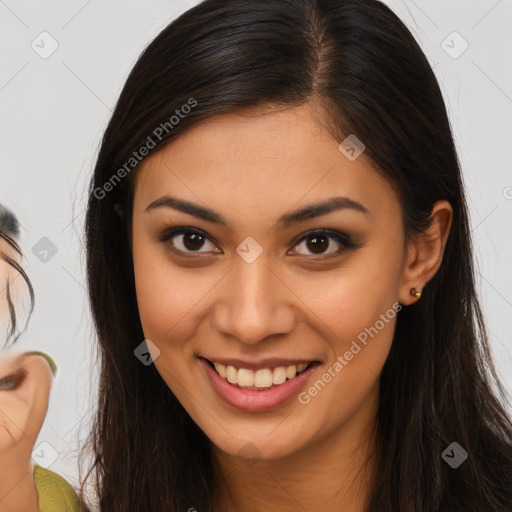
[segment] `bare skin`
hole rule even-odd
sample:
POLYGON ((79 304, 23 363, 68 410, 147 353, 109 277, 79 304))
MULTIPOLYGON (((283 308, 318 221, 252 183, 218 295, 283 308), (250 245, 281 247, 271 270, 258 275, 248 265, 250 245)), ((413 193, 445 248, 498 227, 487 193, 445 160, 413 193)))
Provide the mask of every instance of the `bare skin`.
POLYGON ((253 361, 268 357, 322 361, 310 382, 320 378, 348 350, 358 335, 399 302, 406 306, 418 300, 409 293, 412 287, 422 290, 441 265, 453 213, 448 201, 440 201, 435 205, 428 237, 418 237, 405 247, 400 203, 386 180, 377 173, 364 153, 351 162, 337 149, 340 142, 327 132, 310 104, 261 116, 232 114, 208 120, 145 161, 136 178, 133 213, 133 256, 139 310, 145 335, 161 350, 154 364, 169 387, 212 442, 216 479, 215 512, 363 511, 373 473, 375 447, 369 435, 375 421, 379 392, 379 376, 392 342, 396 315, 388 321, 321 391, 306 404, 294 399, 278 407, 260 412, 239 411, 225 403, 212 388, 199 358, 236 358, 253 361), (363 205, 369 213, 346 208, 303 220, 284 229, 276 224, 279 217, 313 203, 344 196, 363 205), (145 210, 151 202, 167 195, 213 209, 226 220, 226 227, 165 206, 145 210), (338 253, 344 244, 329 236, 320 254, 308 242, 318 229, 338 230, 358 245, 338 253), (204 233, 204 244, 196 250, 185 244, 191 235, 178 234, 164 242, 158 239, 171 226, 194 228, 204 233), (249 265, 235 250, 250 235, 264 251, 249 265), (251 446, 253 461, 243 459, 251 446))
POLYGON ((0 355, 0 512, 35 512, 39 511, 38 496, 33 477, 34 464, 30 458, 47 412, 52 379, 51 369, 45 358, 38 355, 14 354, 3 351, 0 355), (22 379, 11 379, 19 370, 24 370, 26 376, 22 379))

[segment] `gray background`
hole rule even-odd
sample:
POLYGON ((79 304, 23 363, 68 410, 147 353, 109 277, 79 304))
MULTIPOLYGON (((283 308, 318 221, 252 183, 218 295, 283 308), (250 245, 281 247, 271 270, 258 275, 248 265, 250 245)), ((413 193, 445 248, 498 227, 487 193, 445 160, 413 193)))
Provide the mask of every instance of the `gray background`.
MULTIPOLYGON (((176 1, 34 1, 0 0, 0 43, 1 47, 0 86, 0 202, 15 212, 22 225, 21 244, 26 254, 25 266, 36 290, 36 308, 26 333, 19 343, 19 350, 44 350, 54 357, 59 369, 52 391, 48 415, 37 442, 39 462, 60 473, 76 485, 78 443, 88 431, 98 375, 92 363, 94 336, 86 301, 82 233, 87 185, 102 134, 123 84, 140 51, 176 16, 198 2, 176 1), (44 262, 31 249, 46 236, 58 251, 44 262), (59 45, 51 55, 52 46, 59 45)), ((512 42, 512 2, 508 0, 426 0, 386 2, 404 20, 422 46, 442 86, 456 140, 468 196, 480 294, 499 372, 509 393, 512 393, 512 279, 511 260, 512 181, 510 148, 512 140, 512 71, 509 59, 512 42)))

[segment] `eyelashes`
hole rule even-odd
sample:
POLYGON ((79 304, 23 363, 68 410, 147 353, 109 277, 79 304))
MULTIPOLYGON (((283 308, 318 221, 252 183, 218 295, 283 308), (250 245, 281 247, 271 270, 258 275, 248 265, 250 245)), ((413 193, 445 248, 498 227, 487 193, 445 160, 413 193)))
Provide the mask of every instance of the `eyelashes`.
MULTIPOLYGON (((159 238, 160 242, 167 244, 167 243, 180 235, 192 235, 193 238, 189 238, 186 242, 191 242, 193 246, 199 244, 204 240, 208 240, 213 246, 213 251, 219 253, 220 252, 213 243, 211 238, 207 236, 203 231, 190 227, 179 227, 177 228, 172 228, 165 231, 159 238)), ((174 244, 171 244, 171 250, 179 254, 196 256, 194 254, 200 254, 200 252, 192 250, 199 247, 194 247, 189 251, 181 249, 177 249, 174 244)), ((186 247, 182 240, 181 244, 186 247)))
MULTIPOLYGON (((204 242, 212 244, 212 251, 218 253, 222 252, 216 247, 211 238, 202 231, 198 229, 190 227, 176 227, 165 230, 158 238, 160 242, 167 244, 171 242, 170 250, 180 255, 186 256, 196 257, 201 254, 206 254, 211 251, 201 251, 195 250, 204 248, 204 242), (190 235, 188 239, 185 237, 178 243, 185 248, 177 248, 173 241, 180 235, 190 235), (193 246, 188 248, 185 244, 184 240, 193 246)), ((358 248, 363 244, 355 244, 348 235, 339 231, 327 229, 318 229, 312 230, 302 235, 293 242, 293 247, 297 247, 302 242, 312 239, 325 239, 332 240, 340 246, 337 250, 324 253, 307 255, 301 254, 298 255, 310 259, 323 259, 339 255, 347 250, 358 248)), ((332 243, 329 242, 329 248, 332 243)))
POLYGON ((22 384, 28 374, 24 368, 17 369, 17 371, 2 378, 0 378, 0 391, 12 391, 18 388, 22 384))
MULTIPOLYGON (((294 242, 294 247, 296 247, 311 239, 318 240, 327 239, 332 240, 339 245, 337 250, 319 254, 313 254, 310 258, 323 259, 333 257, 341 254, 348 250, 357 248, 359 245, 353 242, 349 236, 339 231, 324 229, 319 229, 317 230, 310 231, 305 234, 300 236, 296 242, 294 242)), ((299 254, 299 256, 304 256, 303 254, 299 254)), ((329 241, 328 247, 331 245, 329 241)))

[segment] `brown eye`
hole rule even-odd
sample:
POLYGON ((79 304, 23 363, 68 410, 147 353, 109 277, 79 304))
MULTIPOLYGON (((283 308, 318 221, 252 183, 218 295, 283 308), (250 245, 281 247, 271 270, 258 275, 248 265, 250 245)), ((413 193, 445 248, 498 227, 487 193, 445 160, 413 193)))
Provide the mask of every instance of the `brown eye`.
POLYGON ((23 369, 19 369, 18 371, 12 374, 6 376, 0 379, 0 391, 11 391, 17 389, 21 385, 24 380, 26 376, 26 371, 23 369))
POLYGON ((329 246, 329 238, 324 235, 312 235, 306 239, 307 243, 306 244, 308 249, 315 254, 320 253, 320 254, 327 250, 329 246))
POLYGON ((203 246, 205 239, 203 235, 195 233, 190 233, 184 235, 182 242, 184 246, 188 249, 193 251, 199 249, 203 246))
POLYGON ((300 255, 333 256, 340 254, 349 249, 356 248, 357 246, 348 236, 340 232, 329 230, 319 230, 310 232, 305 236, 303 236, 296 245, 296 247, 310 252, 296 252, 300 255))
POLYGON ((198 230, 191 228, 175 228, 167 231, 159 238, 161 242, 168 243, 170 244, 173 251, 184 255, 196 253, 199 254, 214 252, 218 253, 221 252, 209 238, 208 236, 198 230), (210 250, 208 250, 208 244, 210 244, 210 250), (207 250, 204 250, 205 246, 207 250))

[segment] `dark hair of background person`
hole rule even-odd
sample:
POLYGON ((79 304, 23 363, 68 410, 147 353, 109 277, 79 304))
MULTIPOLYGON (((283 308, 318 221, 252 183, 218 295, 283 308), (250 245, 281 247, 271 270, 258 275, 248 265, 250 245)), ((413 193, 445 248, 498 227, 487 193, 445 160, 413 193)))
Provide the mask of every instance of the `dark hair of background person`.
MULTIPOLYGON (((24 331, 28 324, 28 320, 33 312, 35 299, 32 285, 26 273, 18 261, 8 254, 0 245, 0 259, 4 261, 14 269, 18 274, 15 279, 21 276, 27 286, 30 298, 30 308, 27 321, 23 330, 19 328, 15 305, 12 300, 10 291, 11 283, 9 275, 4 282, 0 282, 0 294, 6 296, 0 298, 7 301, 10 319, 6 338, 3 348, 7 348, 10 344, 14 344, 24 331)), ((0 243, 2 239, 14 253, 21 257, 22 255, 21 249, 16 241, 19 235, 19 222, 16 216, 6 208, 0 205, 0 243)))
POLYGON ((169 24, 143 52, 128 77, 103 138, 90 187, 86 223, 86 246, 88 289, 99 346, 100 381, 98 409, 88 443, 94 456, 85 479, 94 474, 101 512, 210 510, 212 505, 212 466, 209 440, 189 416, 154 367, 142 365, 133 352, 144 338, 137 307, 130 242, 134 170, 100 200, 94 195, 164 121, 192 97, 198 105, 161 139, 151 154, 211 116, 245 110, 257 113, 267 108, 289 108, 312 101, 323 114, 331 133, 341 142, 351 132, 363 141, 378 171, 395 187, 401 203, 406 237, 425 231, 434 202, 445 198, 453 207, 453 221, 442 264, 436 276, 425 286, 421 301, 400 311, 391 349, 380 378, 380 400, 376 430, 379 442, 379 465, 367 505, 367 512, 439 512, 443 511, 502 512, 512 509, 512 424, 505 407, 505 392, 493 367, 483 315, 476 294, 472 242, 462 179, 446 108, 435 76, 425 56, 409 30, 387 6, 375 0, 205 0, 169 24), (454 471, 440 455, 455 440, 468 452, 468 460, 454 471))

